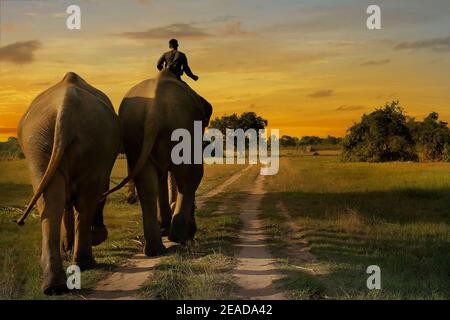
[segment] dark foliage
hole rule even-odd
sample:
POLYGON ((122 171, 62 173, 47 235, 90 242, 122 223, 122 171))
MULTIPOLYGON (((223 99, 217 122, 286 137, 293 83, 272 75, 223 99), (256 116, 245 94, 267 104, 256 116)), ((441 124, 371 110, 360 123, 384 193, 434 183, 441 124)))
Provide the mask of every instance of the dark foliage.
POLYGON ((239 116, 235 113, 229 116, 225 115, 220 118, 218 117, 211 121, 209 127, 217 129, 221 131, 225 135, 226 133, 226 129, 241 129, 245 131, 249 129, 260 130, 265 129, 268 123, 268 121, 260 116, 259 116, 254 112, 244 112, 239 116))
POLYGON ((403 109, 398 101, 394 101, 368 114, 364 114, 360 122, 355 124, 348 130, 343 142, 343 160, 348 161, 382 162, 391 161, 434 161, 449 160, 450 131, 446 123, 440 122, 436 113, 432 113, 422 122, 418 122, 413 119, 406 116, 403 109))
POLYGON ((5 142, 0 142, 0 157, 3 158, 24 158, 24 155, 18 142, 17 138, 13 137, 11 137, 5 142))
POLYGON ((301 138, 293 137, 287 135, 283 135, 280 140, 280 145, 286 147, 306 146, 329 145, 334 145, 332 146, 338 145, 342 143, 342 138, 335 137, 329 136, 325 138, 321 138, 317 136, 305 136, 301 138))

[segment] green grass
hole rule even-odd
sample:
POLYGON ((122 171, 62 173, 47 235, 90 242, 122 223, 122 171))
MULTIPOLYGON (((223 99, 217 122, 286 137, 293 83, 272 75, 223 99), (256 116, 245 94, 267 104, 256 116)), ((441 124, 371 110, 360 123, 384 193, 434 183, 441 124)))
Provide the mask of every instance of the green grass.
MULTIPOLYGON (((36 211, 27 219, 25 226, 20 227, 11 222, 20 216, 22 212, 14 211, 14 207, 22 207, 27 204, 32 195, 26 160, 1 161, 0 182, 0 299, 79 299, 79 296, 66 295, 62 297, 47 297, 41 293, 41 269, 39 263, 41 240, 40 221, 36 211)), ((94 249, 94 256, 98 264, 97 268, 82 273, 82 288, 87 289, 92 288, 97 281, 101 279, 135 253, 139 251, 143 240, 141 221, 141 210, 138 204, 130 205, 125 202, 126 192, 125 188, 109 197, 104 213, 105 221, 109 231, 109 237, 107 241, 94 249)), ((205 191, 219 184, 241 168, 241 166, 221 166, 220 169, 213 165, 205 167, 205 177, 200 187, 200 193, 205 191)), ((118 183, 126 174, 126 161, 120 158, 116 163, 112 175, 112 180, 118 183)), ((198 220, 200 226, 204 223, 208 224, 207 217, 200 214, 198 220)), ((216 218, 221 221, 225 218, 216 218)))
POLYGON ((231 244, 236 241, 236 237, 240 222, 236 217, 209 214, 206 223, 199 223, 198 238, 184 247, 179 247, 159 265, 155 269, 154 275, 146 282, 140 291, 140 297, 147 299, 175 299, 182 300, 193 299, 198 300, 230 298, 234 287, 230 272, 234 265, 232 249, 231 244))
POLYGON ((310 298, 309 294, 318 290, 324 295, 339 299, 448 299, 450 295, 450 164, 440 163, 419 164, 415 163, 389 163, 379 164, 357 163, 342 163, 337 156, 310 157, 291 154, 282 158, 279 175, 267 177, 266 188, 269 192, 265 198, 263 207, 269 235, 273 242, 272 248, 287 275, 284 281, 293 298, 310 298), (292 218, 301 228, 319 262, 315 266, 321 273, 317 276, 306 275, 289 265, 284 251, 284 220, 277 214, 276 204, 281 201, 286 205, 292 218), (369 291, 366 287, 366 267, 374 264, 381 267, 382 290, 369 291))
POLYGON ((204 208, 198 212, 197 217, 198 230, 195 241, 184 247, 177 247, 174 254, 165 259, 163 263, 157 266, 154 274, 151 278, 142 288, 140 294, 142 298, 149 299, 207 300, 212 299, 232 299, 235 287, 231 272, 235 264, 234 256, 236 249, 235 245, 238 241, 238 233, 241 226, 238 208, 245 195, 230 189, 227 193, 210 200, 204 208))

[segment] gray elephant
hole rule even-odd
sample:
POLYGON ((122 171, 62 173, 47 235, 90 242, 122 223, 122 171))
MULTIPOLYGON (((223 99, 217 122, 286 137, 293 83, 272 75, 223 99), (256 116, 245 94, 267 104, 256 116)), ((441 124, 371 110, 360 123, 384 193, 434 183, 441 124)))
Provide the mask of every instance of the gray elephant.
POLYGON ((109 179, 112 168, 121 146, 121 125, 110 101, 105 94, 91 86, 75 73, 69 72, 64 76, 63 80, 36 97, 20 121, 18 129, 18 138, 29 165, 34 195, 21 219, 16 222, 22 225, 26 217, 36 203, 41 216, 42 238, 42 247, 41 262, 43 270, 43 290, 45 294, 59 294, 67 291, 65 273, 63 269, 60 247, 61 237, 65 249, 70 249, 73 243, 73 262, 83 269, 91 268, 96 264, 92 254, 92 246, 100 243, 106 239, 107 231, 103 223, 103 203, 99 203, 101 196, 109 187, 109 179))
MULTIPOLYGON (((193 238, 196 230, 193 208, 195 193, 203 176, 203 162, 199 164, 183 164, 175 165, 171 160, 171 150, 178 143, 171 140, 171 134, 176 129, 183 128, 189 131, 193 138, 194 126, 194 121, 202 121, 204 130, 208 123, 212 112, 212 106, 204 99, 199 96, 186 84, 180 81, 168 70, 164 69, 156 79, 145 80, 134 87, 126 94, 120 106, 119 115, 123 128, 123 142, 130 170, 129 176, 117 186, 104 195, 106 195, 123 187, 130 179, 134 180, 138 193, 143 215, 144 235, 145 240, 144 253, 149 256, 160 255, 165 249, 162 243, 160 225, 171 241, 183 243, 193 238), (168 186, 168 172, 173 174, 176 186, 168 186), (176 189, 176 194, 169 197, 176 189), (170 202, 173 202, 172 211, 170 202), (160 219, 158 224, 158 215, 160 219)), ((195 154, 192 145, 191 155, 195 154)))

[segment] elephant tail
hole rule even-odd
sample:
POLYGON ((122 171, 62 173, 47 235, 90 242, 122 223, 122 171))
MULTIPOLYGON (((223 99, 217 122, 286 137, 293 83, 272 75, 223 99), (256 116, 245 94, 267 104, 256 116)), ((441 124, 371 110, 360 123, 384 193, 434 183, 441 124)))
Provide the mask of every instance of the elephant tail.
POLYGON ((24 213, 20 219, 15 222, 19 225, 24 225, 25 220, 48 185, 56 172, 63 156, 66 148, 72 141, 72 135, 68 129, 71 125, 67 125, 71 118, 71 110, 74 104, 78 103, 78 97, 75 87, 69 87, 64 98, 63 103, 58 109, 55 123, 54 136, 51 156, 45 172, 37 188, 24 213))
POLYGON ((144 126, 144 135, 142 147, 141 152, 137 161, 134 167, 129 172, 128 176, 117 185, 113 188, 106 192, 102 195, 101 200, 104 200, 108 195, 117 191, 123 187, 131 180, 135 178, 138 173, 142 170, 146 163, 149 159, 155 165, 157 169, 161 168, 151 155, 151 152, 156 141, 157 137, 159 133, 159 123, 162 119, 158 115, 158 108, 153 104, 149 106, 149 111, 147 111, 145 115, 144 126))

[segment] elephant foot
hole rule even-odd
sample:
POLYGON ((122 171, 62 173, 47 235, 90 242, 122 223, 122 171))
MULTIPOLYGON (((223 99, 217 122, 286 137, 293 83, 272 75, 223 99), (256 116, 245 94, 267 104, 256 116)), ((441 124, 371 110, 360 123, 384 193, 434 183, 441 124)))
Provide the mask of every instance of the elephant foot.
POLYGON ((168 238, 170 241, 179 243, 184 244, 189 241, 193 239, 196 231, 196 225, 194 219, 187 223, 179 216, 174 216, 172 220, 172 224, 168 238))
POLYGON ((143 253, 147 256, 151 257, 163 255, 167 250, 165 247, 162 243, 162 242, 156 246, 152 246, 152 245, 146 243, 144 246, 143 253))
POLYGON ((169 236, 170 232, 170 227, 165 227, 161 228, 161 236, 169 236))
POLYGON ((74 259, 74 264, 76 264, 82 271, 91 269, 95 268, 96 264, 96 263, 95 259, 91 256, 92 257, 81 257, 83 258, 77 257, 79 258, 74 259))
POLYGON ((56 295, 61 295, 69 293, 71 291, 67 288, 66 284, 60 284, 58 285, 53 285, 45 287, 43 289, 44 294, 47 295, 51 296, 56 295))
POLYGON ((93 246, 97 246, 104 242, 107 238, 108 236, 108 232, 106 227, 104 226, 93 226, 91 227, 92 239, 92 244, 93 246))
POLYGON ((43 286, 42 284, 43 293, 46 295, 61 295, 69 292, 69 288, 68 290, 66 283, 67 280, 65 274, 61 271, 54 275, 52 274, 48 276, 44 276, 43 286))

